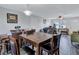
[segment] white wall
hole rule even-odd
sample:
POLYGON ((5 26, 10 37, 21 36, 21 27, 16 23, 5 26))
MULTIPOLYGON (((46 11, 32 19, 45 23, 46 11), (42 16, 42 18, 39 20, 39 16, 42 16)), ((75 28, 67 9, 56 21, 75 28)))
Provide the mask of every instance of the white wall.
POLYGON ((45 27, 43 23, 43 18, 42 17, 38 17, 38 16, 33 15, 29 17, 30 21, 30 28, 33 29, 37 29, 35 30, 40 31, 38 30, 42 28, 45 27))
POLYGON ((71 32, 74 31, 79 31, 79 17, 75 17, 73 18, 69 18, 65 19, 65 22, 67 26, 70 30, 71 32))
POLYGON ((22 26, 20 27, 26 29, 34 28, 38 30, 41 28, 43 23, 42 22, 43 18, 41 17, 31 15, 33 16, 29 17, 31 16, 27 16, 23 13, 18 11, 13 10, 0 7, 0 34, 8 33, 10 31, 8 30, 15 29, 13 28, 17 25, 18 25, 22 26), (7 23, 7 13, 11 13, 19 15, 18 16, 18 23, 7 23))
MULTIPOLYGON (((74 31, 79 31, 79 17, 73 17, 69 18, 64 18, 63 22, 67 27, 68 28, 69 28, 71 34, 73 30, 74 31)), ((54 23, 55 22, 60 22, 60 20, 58 19, 50 19, 51 21, 50 22, 52 26, 54 23)))
MULTIPOLYGON (((0 34, 3 33, 1 34, 9 32, 9 30, 14 29, 14 28, 16 25, 20 25, 22 27, 20 28, 29 29, 33 28, 36 29, 38 32, 39 30, 40 29, 44 27, 48 27, 47 26, 53 25, 53 23, 57 21, 58 22, 60 21, 57 19, 47 19, 46 24, 43 24, 43 18, 38 16, 33 15, 31 16, 27 16, 23 13, 18 11, 13 10, 0 7, 0 34), (7 23, 7 13, 11 13, 19 15, 18 16, 18 23, 7 23), (52 21, 51 22, 51 20, 52 20, 52 21)), ((75 17, 73 18, 64 18, 64 24, 66 24, 66 26, 70 29, 71 33, 72 31, 76 31, 79 30, 79 17, 75 17)))

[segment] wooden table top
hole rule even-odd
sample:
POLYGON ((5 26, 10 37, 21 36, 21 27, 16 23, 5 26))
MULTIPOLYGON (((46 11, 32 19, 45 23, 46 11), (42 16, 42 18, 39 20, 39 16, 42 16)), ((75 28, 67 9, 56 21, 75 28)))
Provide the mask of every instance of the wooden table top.
POLYGON ((47 40, 52 38, 52 35, 50 34, 40 32, 36 32, 33 34, 28 35, 24 34, 21 34, 20 36, 29 40, 38 44, 47 40))

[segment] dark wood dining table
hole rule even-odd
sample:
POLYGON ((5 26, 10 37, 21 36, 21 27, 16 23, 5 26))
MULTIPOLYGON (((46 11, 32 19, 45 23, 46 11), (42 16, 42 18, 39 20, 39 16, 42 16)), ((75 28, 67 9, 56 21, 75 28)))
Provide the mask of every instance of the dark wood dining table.
POLYGON ((35 52, 36 55, 40 55, 40 47, 44 44, 50 41, 51 38, 52 40, 52 34, 45 33, 41 32, 36 32, 34 33, 29 35, 23 34, 20 35, 20 37, 21 37, 28 41, 35 47, 36 47, 35 52))

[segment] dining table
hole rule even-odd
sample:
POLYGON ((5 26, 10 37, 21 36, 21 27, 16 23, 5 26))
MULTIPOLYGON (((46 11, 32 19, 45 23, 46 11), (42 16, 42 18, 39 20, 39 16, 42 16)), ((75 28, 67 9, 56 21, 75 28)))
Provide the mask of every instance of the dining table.
POLYGON ((41 53, 41 46, 46 43, 50 42, 50 41, 52 38, 52 34, 45 33, 41 32, 34 32, 34 33, 27 35, 28 34, 23 34, 19 35, 20 37, 25 39, 25 40, 30 42, 36 49, 35 50, 35 55, 40 55, 41 53))

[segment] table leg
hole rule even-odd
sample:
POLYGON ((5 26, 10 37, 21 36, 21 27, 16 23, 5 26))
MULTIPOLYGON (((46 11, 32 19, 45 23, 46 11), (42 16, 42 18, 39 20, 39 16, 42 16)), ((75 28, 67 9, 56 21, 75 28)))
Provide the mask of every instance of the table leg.
POLYGON ((17 38, 16 43, 17 41, 16 45, 17 43, 16 49, 17 47, 17 55, 20 55, 20 49, 19 42, 20 42, 17 38))
POLYGON ((34 49, 34 45, 32 45, 32 49, 34 49))
POLYGON ((40 46, 38 45, 37 44, 35 54, 38 55, 40 55, 40 46))

